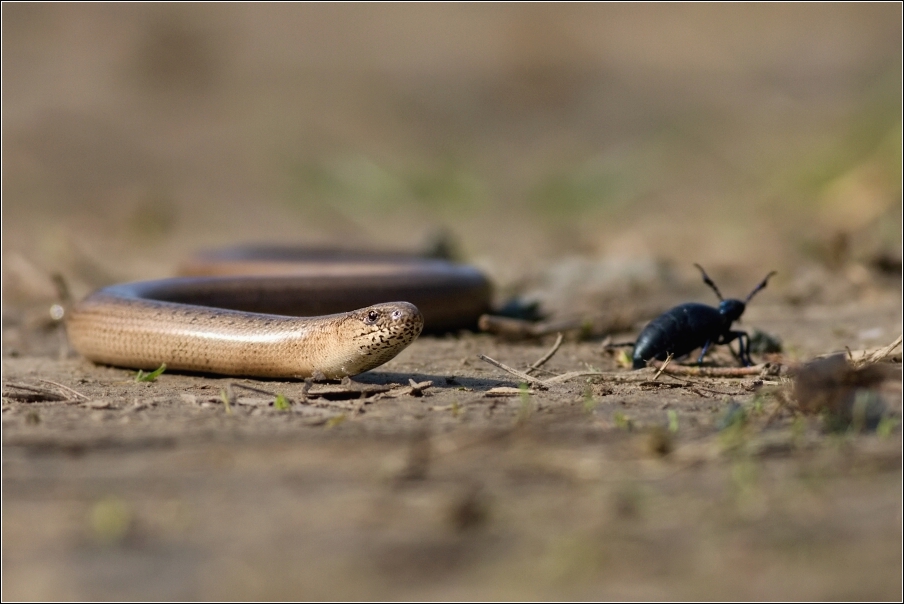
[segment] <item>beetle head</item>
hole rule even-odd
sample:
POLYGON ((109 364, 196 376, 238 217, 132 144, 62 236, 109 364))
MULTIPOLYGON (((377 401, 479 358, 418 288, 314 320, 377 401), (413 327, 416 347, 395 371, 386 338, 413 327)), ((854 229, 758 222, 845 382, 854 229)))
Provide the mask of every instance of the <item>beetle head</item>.
POLYGON ((728 299, 722 301, 719 306, 719 312, 726 320, 730 324, 738 320, 744 312, 746 308, 745 303, 740 300, 734 299, 728 299))

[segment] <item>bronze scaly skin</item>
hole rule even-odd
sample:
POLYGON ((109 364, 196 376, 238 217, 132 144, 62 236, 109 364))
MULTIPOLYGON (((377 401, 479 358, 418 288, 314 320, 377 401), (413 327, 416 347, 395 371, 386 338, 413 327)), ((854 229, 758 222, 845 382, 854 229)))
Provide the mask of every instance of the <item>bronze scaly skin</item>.
MULTIPOLYGON (((376 264, 367 256, 344 253, 335 258, 322 252, 306 260, 303 272, 293 274, 294 260, 277 260, 281 274, 274 275, 273 261, 255 258, 264 268, 265 276, 189 277, 115 285, 99 290, 75 306, 67 317, 67 330, 74 349, 96 363, 151 370, 165 363, 168 369, 260 377, 305 378, 315 376, 338 378, 367 371, 387 362, 415 340, 426 325, 440 331, 475 324, 478 316, 489 308, 489 283, 475 269, 442 261, 378 256, 376 264), (325 309, 348 311, 296 316, 325 309), (419 303, 379 301, 404 297, 419 303), (317 276, 318 263, 324 264, 323 276, 317 276), (363 308, 348 310, 361 303, 369 304, 363 308)), ((226 259, 216 261, 221 275, 223 266, 235 260, 242 250, 232 250, 226 259)))

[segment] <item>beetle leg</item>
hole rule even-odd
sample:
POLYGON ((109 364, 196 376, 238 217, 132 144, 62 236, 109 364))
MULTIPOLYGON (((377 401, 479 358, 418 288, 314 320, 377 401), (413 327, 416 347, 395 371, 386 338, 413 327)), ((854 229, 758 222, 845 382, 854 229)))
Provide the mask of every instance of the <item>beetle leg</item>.
POLYGON ((746 359, 745 364, 747 366, 752 366, 753 364, 752 360, 750 356, 749 347, 749 335, 745 332, 740 332, 744 335, 739 336, 739 346, 742 350, 743 359, 746 359))
POLYGON ((698 364, 702 364, 704 357, 708 350, 708 349, 712 342, 712 340, 707 340, 703 347, 700 355, 697 361, 698 364))
POLYGON ((739 351, 738 355, 741 362, 744 366, 751 366, 752 364, 749 354, 749 337, 747 333, 743 331, 729 331, 721 335, 719 344, 728 344, 738 338, 739 343, 739 351))

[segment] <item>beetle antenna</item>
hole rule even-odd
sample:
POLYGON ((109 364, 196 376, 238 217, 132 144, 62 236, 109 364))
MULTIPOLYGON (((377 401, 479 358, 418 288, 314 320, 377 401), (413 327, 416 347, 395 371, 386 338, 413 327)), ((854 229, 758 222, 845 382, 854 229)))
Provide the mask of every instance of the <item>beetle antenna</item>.
POLYGON ((751 298, 758 292, 766 287, 768 281, 771 277, 777 273, 777 271, 772 271, 767 275, 759 285, 755 287, 747 297, 745 301, 745 304, 750 301, 751 298))
MULTIPOLYGON (((724 299, 721 293, 718 288, 715 284, 709 277, 706 273, 704 269, 699 264, 695 263, 694 266, 698 268, 702 274, 704 283, 711 287, 716 294, 720 301, 723 301, 724 299)), ((765 286, 765 282, 761 286, 765 286)))

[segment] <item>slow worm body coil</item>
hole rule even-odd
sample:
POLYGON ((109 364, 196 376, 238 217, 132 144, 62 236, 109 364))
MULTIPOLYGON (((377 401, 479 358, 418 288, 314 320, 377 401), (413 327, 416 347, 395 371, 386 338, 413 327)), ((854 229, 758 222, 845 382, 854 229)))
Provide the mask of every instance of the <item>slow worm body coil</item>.
POLYGON ((336 378, 368 371, 390 360, 417 338, 421 331, 442 332, 471 327, 489 306, 490 287, 485 277, 473 267, 404 255, 273 248, 240 248, 200 255, 182 268, 186 277, 108 286, 92 294, 73 308, 66 323, 70 341, 77 351, 94 362, 133 368, 154 369, 164 362, 171 369, 244 376, 298 378, 317 376, 336 378))

